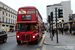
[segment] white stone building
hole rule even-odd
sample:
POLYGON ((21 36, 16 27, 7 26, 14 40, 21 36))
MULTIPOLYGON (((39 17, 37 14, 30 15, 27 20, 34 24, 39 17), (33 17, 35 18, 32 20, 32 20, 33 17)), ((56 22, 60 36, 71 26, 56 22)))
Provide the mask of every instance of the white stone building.
MULTIPOLYGON (((58 9, 62 9, 63 10, 63 14, 64 22, 68 22, 69 20, 69 14, 72 14, 71 6, 71 2, 69 1, 62 1, 61 3, 52 5, 47 5, 46 9, 47 7, 47 21, 48 19, 48 14, 49 16, 52 11, 53 13, 53 23, 57 22, 56 21, 56 19, 55 14, 56 16, 55 12, 55 8, 57 8, 57 11, 59 10, 58 9)), ((60 19, 62 23, 62 18, 58 18, 58 12, 57 12, 57 16, 58 22, 60 19)))
POLYGON ((10 31, 12 28, 15 32, 15 27, 17 15, 17 11, 16 11, 10 7, 5 4, 1 2, 0 3, 0 30, 4 29, 6 32, 10 31))

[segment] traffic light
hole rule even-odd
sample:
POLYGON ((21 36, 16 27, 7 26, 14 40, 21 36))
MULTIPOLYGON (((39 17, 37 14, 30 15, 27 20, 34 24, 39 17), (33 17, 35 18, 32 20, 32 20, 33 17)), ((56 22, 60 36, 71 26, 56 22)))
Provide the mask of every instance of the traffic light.
POLYGON ((50 24, 50 14, 48 17, 48 21, 50 24))
POLYGON ((62 9, 58 9, 58 18, 63 18, 63 10, 62 9))
POLYGON ((48 17, 48 21, 50 24, 50 21, 53 21, 53 13, 52 11, 48 17), (50 17, 50 15, 51 15, 51 16, 50 17))
POLYGON ((53 12, 51 12, 51 21, 53 21, 53 12))

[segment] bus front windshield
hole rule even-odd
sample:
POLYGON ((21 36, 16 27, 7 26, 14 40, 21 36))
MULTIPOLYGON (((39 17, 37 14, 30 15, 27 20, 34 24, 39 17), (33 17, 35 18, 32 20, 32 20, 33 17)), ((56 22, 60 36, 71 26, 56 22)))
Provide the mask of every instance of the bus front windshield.
POLYGON ((38 26, 35 24, 28 24, 22 23, 18 23, 17 26, 17 31, 21 31, 30 30, 38 30, 38 26))
POLYGON ((27 9, 27 13, 26 10, 26 9, 20 9, 19 12, 19 14, 27 14, 25 13, 30 14, 34 14, 35 13, 35 9, 27 9))

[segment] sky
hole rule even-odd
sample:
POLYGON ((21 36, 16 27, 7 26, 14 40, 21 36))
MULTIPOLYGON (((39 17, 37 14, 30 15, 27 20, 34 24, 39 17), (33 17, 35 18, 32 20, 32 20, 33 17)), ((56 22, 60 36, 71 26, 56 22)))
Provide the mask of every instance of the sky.
POLYGON ((61 2, 62 1, 71 1, 71 10, 73 10, 73 15, 75 12, 75 0, 0 0, 2 2, 15 10, 18 11, 18 8, 25 6, 35 6, 39 11, 42 17, 44 22, 46 22, 47 15, 46 6, 49 5, 57 4, 61 2))

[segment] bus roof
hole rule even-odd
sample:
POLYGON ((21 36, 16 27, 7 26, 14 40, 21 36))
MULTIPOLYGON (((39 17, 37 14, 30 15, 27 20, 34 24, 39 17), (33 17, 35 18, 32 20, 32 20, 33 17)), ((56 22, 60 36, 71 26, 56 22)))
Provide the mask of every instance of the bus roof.
POLYGON ((30 8, 35 8, 36 10, 36 7, 32 6, 24 6, 26 7, 21 7, 18 9, 30 8))

